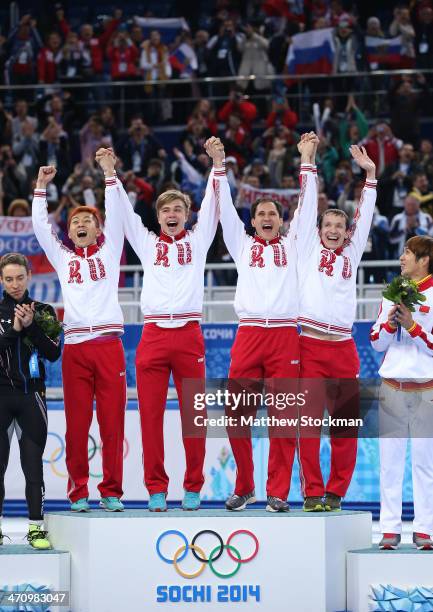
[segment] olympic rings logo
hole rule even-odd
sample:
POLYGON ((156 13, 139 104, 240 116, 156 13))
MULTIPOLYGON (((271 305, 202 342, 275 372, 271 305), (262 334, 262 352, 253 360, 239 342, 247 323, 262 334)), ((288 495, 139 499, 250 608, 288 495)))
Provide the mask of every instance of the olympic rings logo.
MULTIPOLYGON (((59 477, 66 479, 68 478, 68 474, 59 470, 56 465, 63 457, 65 453, 65 441, 60 435, 54 432, 48 432, 48 436, 54 437, 58 442, 59 446, 53 450, 48 459, 43 458, 43 463, 49 464, 54 474, 59 477)), ((88 447, 88 458, 89 462, 93 460, 97 453, 102 456, 102 447, 101 440, 98 445, 95 438, 90 433, 88 436, 89 440, 88 447)), ((124 437, 123 458, 124 460, 129 454, 129 441, 124 437)), ((94 478, 100 479, 104 474, 100 473, 89 471, 89 475, 94 478)))
POLYGON ((222 578, 230 578, 237 574, 242 564, 250 562, 257 556, 259 549, 259 542, 255 534, 248 530, 242 529, 237 530, 231 533, 225 544, 221 536, 215 531, 206 529, 198 532, 193 538, 190 544, 184 534, 177 530, 168 530, 163 532, 158 538, 156 544, 156 551, 160 559, 166 563, 173 565, 176 571, 180 576, 190 579, 195 578, 201 575, 207 564, 215 576, 222 578), (246 558, 242 558, 239 550, 232 545, 233 538, 241 533, 250 536, 254 542, 255 548, 252 554, 246 558), (172 559, 168 558, 162 554, 160 549, 162 540, 169 536, 179 536, 184 543, 176 550, 172 559), (225 549, 229 557, 237 564, 234 570, 227 573, 223 573, 217 570, 214 565, 217 560, 222 556, 225 549), (192 554, 201 564, 197 571, 190 573, 184 572, 179 566, 180 562, 187 556, 189 550, 191 550, 192 554), (218 545, 212 549, 208 557, 201 547, 196 544, 197 540, 204 534, 214 535, 218 542, 218 545))

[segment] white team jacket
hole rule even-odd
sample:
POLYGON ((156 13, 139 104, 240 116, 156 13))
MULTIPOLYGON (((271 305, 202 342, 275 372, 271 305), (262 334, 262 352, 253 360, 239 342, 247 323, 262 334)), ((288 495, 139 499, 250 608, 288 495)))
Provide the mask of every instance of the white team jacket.
POLYGON ((287 236, 280 236, 270 241, 266 241, 257 236, 252 237, 246 234, 244 226, 231 201, 229 186, 227 180, 221 181, 221 189, 225 196, 221 198, 220 216, 224 239, 229 252, 236 264, 238 277, 234 306, 239 319, 239 325, 259 326, 263 327, 296 326, 298 311, 298 288, 296 262, 297 258, 296 244, 302 253, 309 239, 308 233, 310 226, 315 224, 317 213, 317 189, 316 170, 310 165, 302 165, 301 170, 301 189, 298 205, 287 236))
MULTIPOLYGON (((357 269, 367 242, 376 200, 376 180, 366 181, 350 230, 350 236, 339 249, 328 249, 322 243, 317 230, 316 217, 310 216, 310 225, 306 233, 307 238, 302 245, 298 243, 298 269, 300 301, 298 322, 302 325, 327 333, 350 337, 356 313, 356 279, 357 269)), ((312 208, 312 202, 304 204, 312 208)), ((317 215, 317 209, 314 203, 315 215, 317 215)))
POLYGON ((80 343, 108 333, 119 335, 123 334, 123 315, 118 300, 118 290, 120 267, 120 260, 124 242, 121 215, 118 204, 118 190, 116 178, 106 178, 105 199, 106 217, 104 229, 105 241, 102 246, 92 245, 85 249, 70 250, 60 241, 48 220, 46 190, 35 189, 32 207, 32 221, 35 235, 59 277, 64 303, 64 332, 66 344, 80 343))
POLYGON ((118 182, 121 198, 121 212, 125 234, 128 240, 140 259, 143 269, 143 284, 141 296, 141 308, 145 322, 155 322, 166 326, 183 324, 187 322, 201 319, 204 289, 204 271, 207 253, 215 235, 218 223, 218 213, 221 181, 226 181, 224 170, 213 169, 209 177, 205 194, 200 210, 197 223, 191 231, 183 231, 175 237, 171 237, 161 232, 159 236, 147 230, 142 223, 141 218, 136 214, 122 185, 118 182))
POLYGON ((420 305, 415 306, 415 310, 412 314, 416 326, 410 332, 402 328, 400 341, 397 340, 397 331, 388 325, 388 313, 394 304, 385 298, 382 301, 377 321, 372 328, 370 338, 373 348, 378 351, 387 351, 379 371, 379 375, 384 378, 402 381, 414 379, 421 381, 433 380, 433 277, 430 275, 418 283, 418 289, 428 298, 420 305))

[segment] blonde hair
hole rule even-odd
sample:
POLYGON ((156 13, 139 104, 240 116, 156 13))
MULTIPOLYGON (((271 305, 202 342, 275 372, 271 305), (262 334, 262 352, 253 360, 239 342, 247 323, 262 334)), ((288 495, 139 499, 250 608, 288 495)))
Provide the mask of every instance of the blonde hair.
POLYGON ((188 195, 178 190, 171 189, 164 192, 157 198, 156 205, 156 209, 157 215, 160 210, 165 204, 169 204, 178 199, 181 200, 184 205, 186 210, 186 214, 188 215, 190 210, 191 205, 191 201, 188 195))

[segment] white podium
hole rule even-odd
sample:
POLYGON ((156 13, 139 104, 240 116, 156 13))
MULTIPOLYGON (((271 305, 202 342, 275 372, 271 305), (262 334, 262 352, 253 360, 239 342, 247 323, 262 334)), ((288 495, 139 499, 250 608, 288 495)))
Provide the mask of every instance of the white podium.
POLYGON ((270 514, 262 510, 250 510, 231 514, 223 510, 201 510, 197 512, 170 510, 166 513, 152 513, 145 510, 111 514, 100 510, 86 514, 52 513, 47 515, 50 536, 55 546, 71 552, 71 590, 72 612, 100 612, 176 610, 194 607, 208 611, 250 609, 269 611, 273 607, 298 612, 334 612, 346 610, 346 552, 351 549, 369 546, 371 542, 371 514, 364 512, 350 512, 309 514, 293 511, 286 514, 270 514))
MULTIPOLYGON (((37 551, 28 545, 14 545, 4 544, 0 549, 0 591, 23 593, 21 604, 10 605, 7 600, 7 596, 0 597, 0 609, 11 612, 17 610, 48 610, 48 608, 37 603, 44 601, 53 601, 46 591, 65 591, 70 597, 70 553, 58 550, 37 551), (40 597, 39 601, 33 597, 38 593, 40 597), (22 603, 26 600, 26 605, 22 603)), ((60 606, 49 605, 50 611, 68 612, 71 606, 60 606)))
POLYGON ((380 551, 377 546, 361 550, 352 550, 347 555, 347 609, 351 612, 371 612, 376 611, 385 612, 397 610, 426 612, 433 609, 433 553, 428 551, 418 551, 411 545, 407 544, 394 551, 380 551))

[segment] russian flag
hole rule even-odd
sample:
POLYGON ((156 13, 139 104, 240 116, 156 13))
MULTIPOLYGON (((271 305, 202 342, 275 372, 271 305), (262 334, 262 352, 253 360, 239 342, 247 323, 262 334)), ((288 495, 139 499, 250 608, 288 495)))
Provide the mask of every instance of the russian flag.
POLYGON ((196 66, 194 66, 194 59, 188 51, 190 48, 183 44, 182 44, 174 50, 171 54, 169 58, 170 63, 173 68, 181 73, 181 77, 186 78, 184 77, 192 76, 193 70, 196 66))
POLYGON ((292 38, 292 43, 289 48, 287 58, 288 74, 329 74, 332 72, 334 55, 335 52, 333 40, 333 28, 324 28, 294 35, 292 38))
POLYGON ((183 30, 189 31, 189 27, 186 21, 183 17, 177 18, 147 18, 136 16, 134 16, 134 22, 141 27, 145 38, 149 38, 149 35, 152 30, 158 30, 161 36, 162 41, 166 44, 173 42, 178 34, 183 30))
POLYGON ((392 66, 399 65, 401 61, 401 53, 402 47, 401 36, 399 36, 389 39, 379 37, 365 36, 365 43, 367 59, 370 64, 384 64, 388 66, 392 66))

